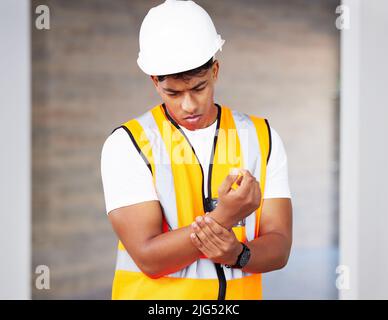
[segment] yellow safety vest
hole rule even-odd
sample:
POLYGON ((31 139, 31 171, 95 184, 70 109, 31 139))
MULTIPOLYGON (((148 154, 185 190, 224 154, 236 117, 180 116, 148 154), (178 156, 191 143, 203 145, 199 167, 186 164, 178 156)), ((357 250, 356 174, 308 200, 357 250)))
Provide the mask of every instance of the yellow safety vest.
MULTIPOLYGON (((266 166, 270 155, 271 145, 270 129, 267 120, 236 111, 224 106, 216 105, 218 109, 217 126, 209 168, 202 168, 189 141, 180 127, 170 116, 164 104, 156 106, 142 115, 125 123, 121 127, 126 130, 135 146, 151 171, 155 187, 164 215, 164 232, 190 225, 196 217, 209 211, 210 199, 204 196, 204 183, 208 183, 208 192, 212 199, 218 199, 218 188, 229 173, 231 168, 246 168, 256 177, 264 194, 266 174, 266 166), (208 181, 203 181, 203 170, 209 170, 208 181)), ((139 269, 119 240, 116 267, 112 291, 112 299, 204 299, 208 300, 223 299, 262 299, 261 274, 251 274, 235 268, 228 268, 214 263, 204 256, 181 270, 156 279, 150 278, 139 269)), ((258 237, 262 199, 260 207, 232 229, 240 241, 247 242, 258 237)))

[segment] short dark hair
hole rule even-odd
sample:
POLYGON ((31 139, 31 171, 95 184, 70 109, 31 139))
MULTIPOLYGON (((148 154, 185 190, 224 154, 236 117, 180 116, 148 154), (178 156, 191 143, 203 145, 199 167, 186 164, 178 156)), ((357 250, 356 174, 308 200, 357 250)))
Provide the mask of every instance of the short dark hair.
POLYGON ((167 78, 167 77, 171 77, 175 79, 181 79, 185 81, 189 81, 192 77, 197 76, 202 76, 206 71, 212 67, 214 62, 212 56, 207 62, 200 66, 196 68, 186 71, 173 74, 163 75, 161 75, 157 76, 158 81, 161 82, 167 78))

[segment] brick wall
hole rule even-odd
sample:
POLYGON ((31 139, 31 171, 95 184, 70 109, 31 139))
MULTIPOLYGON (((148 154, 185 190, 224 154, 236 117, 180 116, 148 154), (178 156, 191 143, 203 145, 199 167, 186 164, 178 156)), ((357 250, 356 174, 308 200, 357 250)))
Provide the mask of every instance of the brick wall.
MULTIPOLYGON (((32 20, 36 17, 34 12, 37 5, 47 3, 51 11, 51 30, 38 30, 32 28, 33 160, 33 202, 33 249, 32 272, 41 264, 49 266, 51 274, 50 290, 33 290, 33 297, 40 299, 65 298, 109 298, 114 269, 116 240, 105 213, 100 173, 100 155, 102 144, 113 128, 130 118, 142 113, 159 102, 150 80, 137 68, 138 34, 141 22, 148 9, 161 2, 157 1, 92 0, 72 1, 33 1, 31 9, 32 20)), ((220 77, 216 93, 217 101, 245 112, 266 117, 281 136, 288 152, 295 221, 295 246, 322 246, 335 244, 337 235, 336 216, 336 125, 338 121, 336 107, 338 75, 338 33, 334 26, 336 1, 218 1, 198 1, 214 19, 217 28, 226 41, 223 52, 218 55, 221 64, 220 77)))

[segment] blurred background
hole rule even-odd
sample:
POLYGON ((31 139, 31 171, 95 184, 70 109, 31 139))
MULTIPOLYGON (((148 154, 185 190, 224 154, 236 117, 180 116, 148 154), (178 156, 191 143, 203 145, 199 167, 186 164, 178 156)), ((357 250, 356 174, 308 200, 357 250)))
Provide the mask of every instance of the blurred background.
MULTIPOLYGON (((220 63, 220 75, 216 90, 216 102, 244 112, 266 118, 281 137, 288 155, 289 179, 293 205, 293 249, 287 266, 282 270, 263 274, 264 299, 332 299, 387 298, 388 238, 386 234, 388 204, 382 200, 388 195, 386 183, 388 154, 385 139, 388 135, 387 87, 388 25, 388 3, 383 0, 368 1, 356 0, 343 1, 335 0, 243 0, 197 0, 199 4, 208 12, 226 43, 217 57, 220 63)), ((0 187, 0 299, 109 299, 115 264, 117 239, 106 216, 100 171, 100 157, 103 143, 114 128, 161 102, 150 80, 137 66, 139 27, 148 10, 163 1, 51 0, 0 0, 0 71, 0 128, 1 132, 0 187), (49 29, 39 28, 40 4, 49 8, 49 29), (49 289, 38 286, 41 265, 49 268, 49 289)))

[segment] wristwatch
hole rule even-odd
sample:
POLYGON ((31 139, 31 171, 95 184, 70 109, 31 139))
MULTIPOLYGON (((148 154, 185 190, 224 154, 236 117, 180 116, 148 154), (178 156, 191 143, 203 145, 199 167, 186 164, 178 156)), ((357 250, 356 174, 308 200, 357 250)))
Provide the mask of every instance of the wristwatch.
POLYGON ((240 269, 244 267, 248 262, 250 258, 251 254, 250 255, 250 250, 242 241, 241 243, 243 247, 243 248, 242 252, 238 256, 236 264, 235 264, 231 266, 229 265, 225 265, 225 267, 230 268, 236 268, 240 269))

